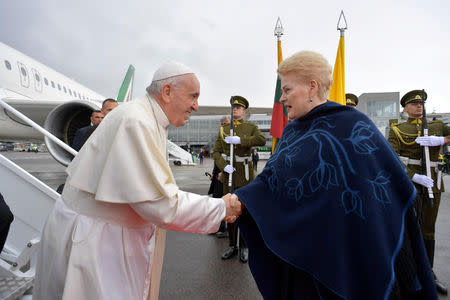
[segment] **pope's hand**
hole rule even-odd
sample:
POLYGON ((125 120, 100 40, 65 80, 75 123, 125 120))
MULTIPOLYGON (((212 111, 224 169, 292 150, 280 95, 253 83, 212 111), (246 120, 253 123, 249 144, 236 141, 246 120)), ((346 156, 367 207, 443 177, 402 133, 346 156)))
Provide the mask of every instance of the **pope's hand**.
POLYGON ((427 136, 425 137, 419 137, 415 139, 416 143, 420 144, 422 146, 438 146, 443 145, 445 144, 445 140, 443 136, 427 136))
POLYGON ((242 208, 241 203, 236 195, 228 193, 228 194, 222 197, 226 205, 226 215, 224 219, 224 221, 228 222, 229 223, 234 223, 239 215, 241 215, 242 211, 242 208))
POLYGON ((232 166, 230 165, 226 165, 228 166, 225 166, 224 171, 228 173, 228 174, 232 174, 235 170, 236 169, 232 166))
POLYGON ((434 181, 432 178, 425 176, 427 175, 414 174, 412 178, 412 181, 421 185, 427 188, 429 188, 433 187, 434 183, 434 181))
POLYGON ((226 136, 225 138, 225 142, 228 144, 241 144, 241 140, 239 136, 226 136))

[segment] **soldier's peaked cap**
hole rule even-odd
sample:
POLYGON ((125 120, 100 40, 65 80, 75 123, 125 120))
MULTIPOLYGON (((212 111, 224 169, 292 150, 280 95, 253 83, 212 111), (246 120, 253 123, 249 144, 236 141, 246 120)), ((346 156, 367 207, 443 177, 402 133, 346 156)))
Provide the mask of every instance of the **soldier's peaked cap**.
POLYGON ((232 96, 230 100, 230 104, 235 105, 239 105, 244 107, 244 109, 247 109, 249 107, 249 103, 248 102, 244 97, 240 96, 232 96))
POLYGON ((345 93, 346 101, 346 105, 352 105, 357 106, 358 102, 358 97, 355 95, 351 93, 347 93, 346 95, 345 93))
POLYGON ((427 94, 425 91, 419 90, 412 90, 404 95, 401 99, 400 104, 401 102, 402 107, 405 107, 407 104, 417 102, 424 102, 427 98, 427 94), (423 92, 423 96, 422 94, 423 92))

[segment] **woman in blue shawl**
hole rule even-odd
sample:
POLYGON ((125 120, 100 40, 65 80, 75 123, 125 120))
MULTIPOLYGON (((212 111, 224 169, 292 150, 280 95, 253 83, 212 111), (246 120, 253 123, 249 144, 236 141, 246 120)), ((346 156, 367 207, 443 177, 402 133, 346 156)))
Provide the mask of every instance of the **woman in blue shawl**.
POLYGON ((282 80, 282 102, 287 110, 290 122, 286 127, 274 153, 268 161, 262 173, 250 184, 238 189, 235 193, 246 209, 238 220, 241 231, 249 246, 249 265, 259 289, 265 299, 437 299, 429 264, 426 257, 415 211, 411 205, 416 197, 416 191, 399 159, 388 143, 370 119, 355 109, 327 101, 332 75, 331 66, 322 55, 309 51, 302 51, 283 61, 277 70, 282 80))

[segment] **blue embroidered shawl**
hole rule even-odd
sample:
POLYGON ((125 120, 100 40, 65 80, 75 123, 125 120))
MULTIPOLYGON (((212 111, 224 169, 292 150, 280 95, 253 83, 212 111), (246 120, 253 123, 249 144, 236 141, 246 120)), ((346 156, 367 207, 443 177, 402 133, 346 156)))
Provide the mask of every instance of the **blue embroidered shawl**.
POLYGON ((268 161, 264 169, 253 182, 235 192, 246 207, 257 225, 266 246, 281 259, 306 272, 336 294, 346 299, 388 299, 395 280, 393 263, 401 246, 404 227, 404 217, 407 209, 416 196, 416 190, 407 175, 406 170, 389 144, 369 118, 355 109, 340 105, 330 101, 317 107, 305 116, 288 124, 284 130, 275 152, 268 161))

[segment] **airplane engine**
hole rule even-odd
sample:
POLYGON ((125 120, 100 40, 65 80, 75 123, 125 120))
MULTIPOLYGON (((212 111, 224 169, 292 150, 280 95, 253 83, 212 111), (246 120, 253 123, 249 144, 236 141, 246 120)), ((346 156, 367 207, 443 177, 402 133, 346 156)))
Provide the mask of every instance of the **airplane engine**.
MULTIPOLYGON (((90 125, 90 117, 93 110, 97 110, 101 108, 96 104, 91 102, 80 100, 72 101, 57 106, 49 113, 45 121, 44 128, 55 136, 69 145, 72 145, 75 134, 78 129, 90 125)), ((49 138, 45 136, 45 143, 50 154, 60 163, 66 166, 72 161, 73 155, 69 153, 59 146, 49 138)))

